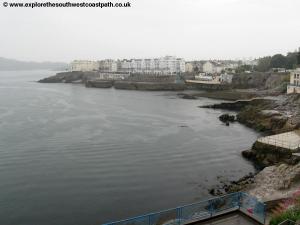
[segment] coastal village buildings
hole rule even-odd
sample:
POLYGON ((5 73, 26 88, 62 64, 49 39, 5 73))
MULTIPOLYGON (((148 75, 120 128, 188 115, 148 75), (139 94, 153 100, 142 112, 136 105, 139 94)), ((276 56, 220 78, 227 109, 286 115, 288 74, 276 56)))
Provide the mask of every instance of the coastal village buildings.
POLYGON ((75 60, 71 62, 70 70, 73 71, 84 71, 82 72, 91 71, 97 71, 99 69, 99 65, 98 62, 94 61, 84 60, 75 60))
POLYGON ((109 59, 105 59, 107 60, 102 60, 98 62, 99 64, 99 71, 104 72, 117 72, 117 62, 113 60, 109 59))
POLYGON ((287 94, 296 93, 300 94, 300 68, 298 68, 296 69, 290 73, 290 83, 287 87, 287 94))
POLYGON ((166 57, 150 59, 139 59, 123 60, 120 62, 120 66, 119 71, 122 72, 135 73, 148 74, 167 75, 171 75, 179 73, 183 73, 186 71, 185 67, 185 63, 184 59, 180 58, 177 58, 173 56, 166 56, 166 57))
POLYGON ((188 62, 185 64, 185 71, 188 73, 192 73, 194 71, 194 67, 192 63, 188 62))
POLYGON ((203 72, 212 74, 215 73, 221 73, 225 68, 222 64, 212 61, 208 61, 203 64, 203 72))
POLYGON ((76 60, 71 63, 71 71, 92 71, 111 72, 132 73, 145 74, 168 75, 174 75, 179 73, 183 73, 186 71, 185 66, 185 61, 181 58, 177 58, 173 56, 166 56, 161 58, 145 59, 133 59, 127 60, 127 59, 115 61, 115 60, 88 61, 82 60, 76 60))
POLYGON ((300 92, 300 47, 297 54, 297 69, 294 70, 290 72, 290 83, 287 87, 287 94, 297 93, 298 95, 300 92))
POLYGON ((233 75, 234 74, 222 73, 220 76, 220 82, 224 84, 230 84, 232 83, 233 75))
POLYGON ((258 65, 258 59, 253 59, 249 58, 251 59, 243 59, 242 62, 243 65, 256 66, 258 65))

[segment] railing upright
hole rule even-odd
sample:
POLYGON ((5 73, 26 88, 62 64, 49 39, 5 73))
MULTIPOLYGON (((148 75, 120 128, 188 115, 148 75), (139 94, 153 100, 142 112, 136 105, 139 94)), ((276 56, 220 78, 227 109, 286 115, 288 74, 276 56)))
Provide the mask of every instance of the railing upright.
POLYGON ((176 220, 178 224, 179 225, 181 224, 182 214, 182 207, 178 207, 177 209, 176 207, 176 220))
POLYGON ((266 224, 266 212, 267 208, 265 203, 264 205, 263 212, 264 219, 263 217, 264 224, 266 224))
POLYGON ((151 218, 152 214, 149 214, 148 217, 148 225, 151 225, 151 221, 152 217, 151 218))
POLYGON ((210 217, 214 216, 213 215, 213 200, 209 200, 209 209, 210 217))
POLYGON ((242 193, 240 192, 238 192, 238 206, 240 211, 241 205, 241 200, 242 198, 241 197, 242 193))

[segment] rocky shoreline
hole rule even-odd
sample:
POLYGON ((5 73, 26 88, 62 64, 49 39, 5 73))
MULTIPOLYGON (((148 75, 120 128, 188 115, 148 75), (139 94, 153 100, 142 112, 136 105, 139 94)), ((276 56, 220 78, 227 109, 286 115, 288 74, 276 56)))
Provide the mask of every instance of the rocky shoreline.
POLYGON ((218 104, 198 106, 202 108, 221 109, 236 111, 237 113, 237 121, 247 126, 256 130, 256 131, 263 132, 267 134, 275 134, 293 130, 300 127, 300 118, 298 114, 298 107, 293 100, 290 99, 291 96, 280 96, 278 99, 274 98, 256 98, 248 100, 239 100, 232 102, 225 102, 218 104), (283 104, 286 106, 293 104, 295 109, 293 111, 287 110, 281 110, 283 104))
MULTIPOLYGON (((185 91, 177 94, 178 97, 185 99, 197 99, 200 97, 204 97, 234 101, 210 105, 200 106, 202 108, 232 110, 236 116, 228 115, 223 115, 218 119, 227 124, 237 121, 251 128, 264 134, 276 134, 300 128, 300 97, 297 95, 278 95, 282 90, 275 87, 275 93, 271 89, 263 90, 240 90, 236 89, 209 91, 198 91, 193 93, 189 91, 185 91), (264 97, 270 95, 274 97, 264 97)), ((291 152, 278 148, 263 145, 255 141, 251 149, 242 151, 242 156, 252 161, 259 171, 255 174, 251 173, 235 181, 223 181, 218 185, 208 190, 211 195, 221 195, 227 193, 239 191, 246 191, 266 201, 287 197, 290 192, 297 186, 300 179, 300 158, 294 156, 291 152), (268 190, 272 190, 274 194, 273 198, 268 194, 268 190), (264 183, 267 179, 268 183, 264 183)), ((51 77, 40 80, 41 83, 80 83, 84 84, 88 87, 125 89, 130 90, 144 90, 181 91, 185 89, 185 84, 149 82, 98 80, 99 73, 94 72, 63 72, 51 77)), ((275 77, 276 86, 279 79, 275 77)), ((236 84, 242 83, 243 79, 236 84)))
POLYGON ((138 81, 122 80, 107 80, 99 79, 99 72, 63 72, 61 73, 57 73, 56 75, 39 80, 38 82, 43 83, 80 83, 84 85, 89 88, 109 88, 113 87, 116 89, 132 90, 153 91, 183 91, 187 86, 183 83, 178 83, 165 81, 165 82, 138 81))
MULTIPOLYGON (((236 181, 220 182, 222 183, 208 190, 211 195, 221 195, 227 193, 239 191, 246 191, 265 201, 272 201, 281 198, 287 198, 300 184, 300 157, 292 154, 294 152, 282 148, 264 144, 260 142, 256 141, 253 145, 251 149, 242 152, 242 156, 253 162, 259 172, 255 174, 249 174, 236 181), (269 190, 274 194, 272 195, 269 190)), ((247 126, 265 134, 276 134, 300 128, 300 99, 298 95, 283 95, 275 98, 258 98, 247 100, 240 100, 232 102, 225 102, 217 104, 202 106, 202 108, 219 109, 224 109, 234 111, 238 114, 236 117, 237 121, 247 126)))

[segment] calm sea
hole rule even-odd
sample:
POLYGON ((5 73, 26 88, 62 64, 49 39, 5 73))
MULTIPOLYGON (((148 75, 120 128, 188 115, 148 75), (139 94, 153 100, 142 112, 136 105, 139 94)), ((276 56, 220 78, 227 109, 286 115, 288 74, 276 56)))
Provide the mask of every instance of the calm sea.
POLYGON ((7 225, 94 225, 198 201, 209 196, 207 189, 225 179, 231 180, 239 178, 254 170, 253 166, 242 158, 240 152, 250 147, 259 134, 237 123, 228 127, 224 126, 217 118, 223 111, 197 108, 197 106, 212 103, 217 101, 204 98, 197 100, 186 100, 177 98, 174 92, 148 92, 107 89, 88 89, 81 85, 63 84, 42 84, 34 81, 55 73, 48 71, 1 71, 0 76, 0 224, 7 225))

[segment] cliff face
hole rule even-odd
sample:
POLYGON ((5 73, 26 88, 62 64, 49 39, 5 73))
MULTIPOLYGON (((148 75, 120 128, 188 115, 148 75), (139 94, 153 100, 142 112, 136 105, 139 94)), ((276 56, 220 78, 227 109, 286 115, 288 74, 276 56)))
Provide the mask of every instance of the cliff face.
POLYGON ((282 83, 287 82, 289 79, 289 73, 269 73, 256 72, 252 73, 249 73, 237 74, 233 76, 232 83, 232 87, 235 88, 242 88, 240 89, 252 88, 273 89, 278 87, 282 85, 282 83))

